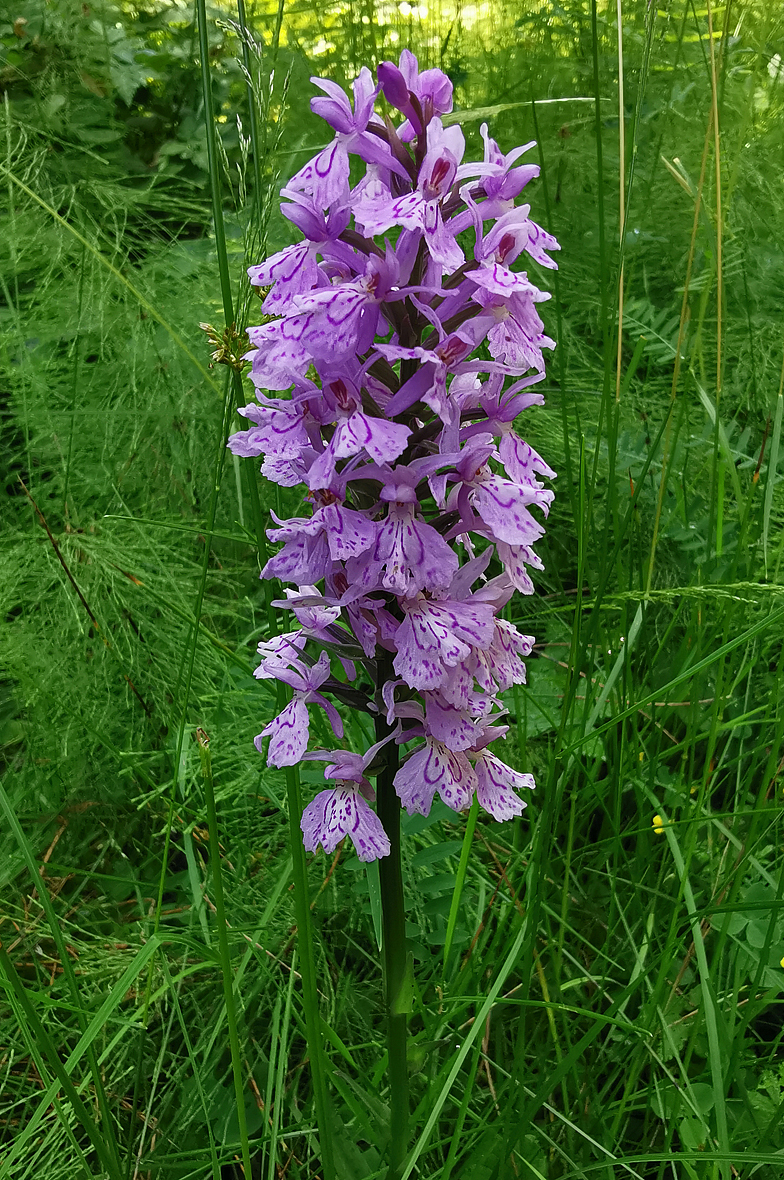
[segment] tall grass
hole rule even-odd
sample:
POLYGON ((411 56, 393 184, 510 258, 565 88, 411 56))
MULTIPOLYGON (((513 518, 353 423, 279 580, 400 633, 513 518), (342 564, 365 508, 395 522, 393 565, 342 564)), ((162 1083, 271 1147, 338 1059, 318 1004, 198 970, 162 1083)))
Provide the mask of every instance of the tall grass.
MULTIPOLYGON (((782 145, 781 3, 559 6, 498 1, 468 10, 434 2, 426 18, 367 4, 273 5, 203 14, 204 112, 216 118, 212 165, 174 232, 169 198, 96 172, 83 186, 65 176, 56 146, 10 98, 3 107, 0 290, 4 486, 0 649, 2 1077, 0 1178, 381 1178, 388 1150, 377 878, 344 849, 303 866, 288 840, 297 786, 263 765, 251 741, 278 708, 273 690, 252 677, 254 645, 278 625, 258 572, 264 523, 277 498, 222 447, 244 384, 236 370, 214 364, 199 322, 241 329, 257 320, 242 268, 284 242, 273 194, 318 140, 307 110, 309 71, 344 79, 410 43, 425 61, 451 70, 468 140, 478 143, 479 108, 494 107, 492 130, 504 147, 537 138, 543 177, 531 190, 533 212, 563 244, 547 327, 559 340, 541 409, 523 431, 561 474, 536 595, 513 603, 513 620, 538 638, 527 686, 509 694, 509 759, 538 779, 527 813, 511 826, 436 808, 404 822, 408 937, 415 961, 411 1056, 412 1144, 404 1175, 446 1180, 601 1177, 776 1178, 784 1161, 782 784, 784 709, 781 453, 782 403, 782 145), (234 113, 221 99, 226 45, 242 65, 256 116, 234 141, 234 113)), ((348 727, 356 749, 368 744, 361 717, 348 727)), ((301 790, 306 799, 321 772, 303 767, 301 790)))

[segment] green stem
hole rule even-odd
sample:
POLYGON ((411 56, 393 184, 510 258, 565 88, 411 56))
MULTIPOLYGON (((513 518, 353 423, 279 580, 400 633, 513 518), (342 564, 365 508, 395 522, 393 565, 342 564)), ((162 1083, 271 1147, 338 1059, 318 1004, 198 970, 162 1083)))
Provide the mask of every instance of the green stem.
POLYGON ((323 1060, 323 1037, 319 1009, 313 948, 313 938, 307 874, 307 865, 300 827, 302 808, 298 766, 285 767, 294 883, 294 895, 298 945, 301 961, 302 993, 317 1125, 319 1130, 320 1155, 324 1180, 336 1180, 331 1127, 332 1123, 323 1060))
MULTIPOLYGON (((390 1165, 386 1180, 398 1180, 402 1175, 408 1144, 408 1120, 407 1012, 410 1006, 410 990, 408 983, 400 833, 400 805, 394 786, 394 779, 399 763, 399 750, 393 741, 384 746, 384 764, 377 777, 377 811, 391 845, 390 854, 379 861, 380 883, 382 903, 383 963, 387 1027, 390 1093, 390 1165)), ((383 714, 376 719, 377 740, 387 737, 390 731, 383 714)), ((386 679, 379 668, 379 685, 386 679)))

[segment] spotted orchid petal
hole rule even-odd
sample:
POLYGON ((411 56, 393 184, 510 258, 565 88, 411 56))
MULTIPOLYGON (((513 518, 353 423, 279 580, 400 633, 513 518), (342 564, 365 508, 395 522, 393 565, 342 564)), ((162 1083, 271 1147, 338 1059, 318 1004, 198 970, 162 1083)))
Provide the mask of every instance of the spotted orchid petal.
POLYGON ((333 853, 342 839, 348 835, 355 847, 359 860, 369 862, 388 855, 390 851, 390 843, 379 818, 355 787, 348 783, 343 783, 340 787, 320 792, 304 810, 301 821, 304 845, 307 851, 315 851, 320 843, 327 855, 333 853))

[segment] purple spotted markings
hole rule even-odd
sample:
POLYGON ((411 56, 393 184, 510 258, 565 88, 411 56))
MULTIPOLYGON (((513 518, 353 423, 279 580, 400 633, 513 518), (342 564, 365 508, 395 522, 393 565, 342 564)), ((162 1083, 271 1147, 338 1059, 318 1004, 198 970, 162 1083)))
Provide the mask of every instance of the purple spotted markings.
POLYGON ((234 455, 262 459, 261 473, 284 488, 303 488, 302 508, 267 532, 278 548, 262 569, 262 577, 281 581, 297 626, 259 644, 258 679, 281 681, 290 691, 290 701, 254 740, 274 767, 321 759, 328 785, 306 806, 300 823, 306 850, 333 853, 347 836, 364 862, 388 855, 390 848, 370 781, 383 761, 382 746, 394 741, 403 754, 393 785, 408 814, 428 815, 435 798, 460 813, 475 801, 499 823, 521 814, 534 779, 510 767, 490 746, 506 739, 502 693, 524 682, 534 640, 500 615, 514 594, 535 592, 530 571, 544 568, 533 547, 544 534, 555 472, 516 431, 521 414, 544 400, 532 387, 545 377, 544 352, 555 347, 536 308, 548 299, 526 267, 555 268, 556 240, 530 218, 530 205, 518 199, 540 169, 522 161, 532 142, 504 154, 482 124, 483 159, 466 162, 463 130, 451 120, 452 84, 440 69, 422 70, 406 49, 398 62, 361 70, 350 97, 331 80, 311 79, 321 92, 310 106, 332 129, 335 137, 282 188, 281 212, 303 237, 249 270, 250 283, 263 289, 265 324, 248 328, 250 372, 256 399, 239 411, 249 425, 228 440, 234 455), (361 755, 347 749, 308 751, 312 709, 320 710, 319 731, 343 740, 343 722, 334 701, 376 717, 387 736, 361 755), (351 157, 366 167, 352 188, 351 157))

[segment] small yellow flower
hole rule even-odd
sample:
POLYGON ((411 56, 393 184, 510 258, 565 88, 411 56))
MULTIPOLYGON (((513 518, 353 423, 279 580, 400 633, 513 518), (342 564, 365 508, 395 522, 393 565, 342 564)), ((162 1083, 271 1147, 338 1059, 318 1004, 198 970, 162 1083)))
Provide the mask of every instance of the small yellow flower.
POLYGON ((639 761, 642 762, 644 761, 644 752, 640 750, 639 755, 639 761))
POLYGON ((784 967, 784 957, 783 957, 780 962, 780 965, 783 969, 784 967))
POLYGON ((653 818, 652 825, 653 829, 656 834, 663 834, 664 826, 664 822, 660 814, 656 814, 653 818))

